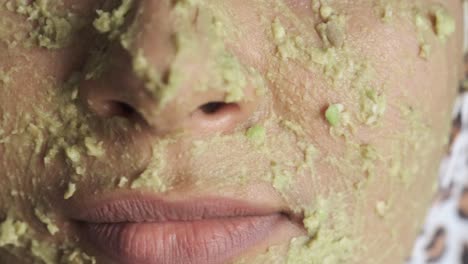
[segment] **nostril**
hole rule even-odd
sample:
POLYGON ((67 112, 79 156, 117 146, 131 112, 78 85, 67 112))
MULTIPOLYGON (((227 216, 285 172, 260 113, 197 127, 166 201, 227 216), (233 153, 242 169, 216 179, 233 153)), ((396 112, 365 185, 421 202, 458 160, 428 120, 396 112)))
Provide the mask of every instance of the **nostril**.
POLYGON ((124 117, 128 118, 137 114, 137 111, 131 106, 125 103, 121 102, 113 102, 113 107, 115 108, 115 112, 114 114, 124 117))
POLYGON ((108 118, 111 117, 117 117, 115 116, 122 117, 127 119, 131 119, 138 115, 138 112, 130 105, 126 103, 119 101, 108 101, 100 103, 96 106, 92 107, 98 115, 108 118))
POLYGON ((213 115, 230 110, 234 110, 239 108, 237 104, 233 103, 217 102, 209 102, 199 107, 200 111, 207 115, 213 115))
POLYGON ((199 107, 200 110, 205 114, 214 114, 220 110, 224 105, 226 103, 220 102, 212 102, 205 104, 199 107))
POLYGON ((209 102, 200 106, 191 114, 190 118, 192 125, 192 129, 202 133, 211 132, 226 132, 231 130, 235 128, 238 123, 243 117, 243 113, 241 105, 236 103, 227 103, 223 102, 213 101, 214 102, 209 102))

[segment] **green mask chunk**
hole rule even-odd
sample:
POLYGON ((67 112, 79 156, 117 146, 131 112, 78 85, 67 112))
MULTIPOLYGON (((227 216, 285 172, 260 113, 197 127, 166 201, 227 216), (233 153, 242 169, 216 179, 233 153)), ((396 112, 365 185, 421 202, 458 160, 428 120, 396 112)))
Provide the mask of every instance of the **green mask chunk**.
POLYGON ((340 124, 341 120, 341 114, 344 109, 343 105, 341 104, 333 104, 329 106, 326 111, 325 114, 326 119, 331 126, 337 126, 340 124))

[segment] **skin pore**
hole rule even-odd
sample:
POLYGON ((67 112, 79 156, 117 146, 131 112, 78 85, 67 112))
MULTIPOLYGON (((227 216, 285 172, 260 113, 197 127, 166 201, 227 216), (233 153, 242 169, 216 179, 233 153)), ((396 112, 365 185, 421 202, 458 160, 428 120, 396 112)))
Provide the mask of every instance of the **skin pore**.
POLYGON ((400 263, 410 249, 435 185, 438 164, 449 135, 450 108, 461 74, 461 1, 339 0, 204 1, 200 0, 154 1, 44 1, 22 1, 0 0, 0 165, 0 263, 116 263, 81 237, 72 211, 94 197, 106 197, 116 193, 142 192, 162 194, 166 199, 175 201, 204 196, 219 196, 247 200, 288 214, 291 223, 228 263, 400 263))

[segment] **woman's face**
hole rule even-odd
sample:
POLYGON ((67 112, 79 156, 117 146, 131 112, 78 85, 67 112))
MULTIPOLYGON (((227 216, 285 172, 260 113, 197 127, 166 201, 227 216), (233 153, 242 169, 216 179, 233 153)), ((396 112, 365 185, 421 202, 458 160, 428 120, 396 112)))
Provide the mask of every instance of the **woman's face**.
POLYGON ((169 1, 12 1, 0 0, 0 160, 2 169, 0 173, 0 262, 105 263, 397 263, 408 253, 434 186, 438 163, 447 140, 451 105, 460 75, 461 43, 461 1, 312 0, 228 1, 183 0, 169 1))

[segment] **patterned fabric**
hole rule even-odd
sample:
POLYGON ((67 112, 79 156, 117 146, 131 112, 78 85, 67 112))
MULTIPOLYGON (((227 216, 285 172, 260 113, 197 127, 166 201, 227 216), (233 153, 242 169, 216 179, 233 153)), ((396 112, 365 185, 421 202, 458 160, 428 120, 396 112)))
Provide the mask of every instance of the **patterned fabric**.
POLYGON ((460 84, 460 94, 455 104, 452 116, 453 123, 449 149, 447 155, 441 162, 439 174, 439 186, 438 193, 431 208, 428 213, 426 221, 416 242, 413 249, 412 256, 408 259, 407 264, 468 264, 468 52, 468 1, 464 1, 465 38, 465 81, 460 84))
POLYGON ((465 80, 461 85, 460 94, 455 104, 452 116, 453 123, 449 149, 447 155, 441 162, 439 174, 439 189, 437 194, 427 216, 426 221, 416 242, 413 249, 412 255, 407 262, 409 264, 468 264, 468 90, 468 1, 464 1, 465 43, 464 47, 465 51, 465 80))
POLYGON ((415 244, 412 255, 407 264, 423 264, 427 263, 450 264, 468 264, 468 92, 462 92, 455 104, 453 115, 453 128, 451 138, 451 145, 448 154, 441 162, 439 174, 439 190, 432 207, 429 211, 427 218, 420 235, 415 244))

